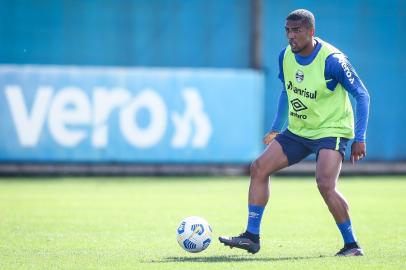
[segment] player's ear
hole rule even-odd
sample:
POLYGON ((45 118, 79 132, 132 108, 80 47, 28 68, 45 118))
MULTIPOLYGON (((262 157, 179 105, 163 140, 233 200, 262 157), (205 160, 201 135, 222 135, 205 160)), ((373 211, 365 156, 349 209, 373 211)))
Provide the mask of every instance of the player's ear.
POLYGON ((314 38, 314 32, 315 34, 314 28, 309 28, 308 31, 307 41, 310 41, 313 36, 314 38))
POLYGON ((313 28, 314 27, 310 28, 310 36, 314 37, 315 33, 315 29, 313 28))

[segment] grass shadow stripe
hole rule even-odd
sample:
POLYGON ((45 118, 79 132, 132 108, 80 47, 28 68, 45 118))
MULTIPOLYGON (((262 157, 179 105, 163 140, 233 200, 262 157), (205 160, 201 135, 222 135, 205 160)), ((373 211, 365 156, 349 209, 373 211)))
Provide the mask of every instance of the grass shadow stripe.
POLYGON ((233 262, 261 262, 284 261, 289 261, 304 260, 317 259, 329 257, 324 255, 303 257, 299 256, 285 257, 248 257, 233 255, 228 256, 215 256, 193 257, 167 257, 160 260, 143 261, 146 263, 172 263, 177 262, 177 263, 185 262, 189 263, 192 262, 201 263, 199 262, 210 263, 233 262))

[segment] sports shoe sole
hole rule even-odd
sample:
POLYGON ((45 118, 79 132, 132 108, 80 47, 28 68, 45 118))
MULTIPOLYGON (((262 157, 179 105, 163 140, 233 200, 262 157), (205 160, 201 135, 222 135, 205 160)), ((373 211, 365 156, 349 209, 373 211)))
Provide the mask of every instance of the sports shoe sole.
POLYGON ((345 252, 345 254, 337 254, 334 256, 343 257, 360 256, 364 256, 364 253, 362 249, 360 248, 355 248, 351 249, 345 252))
POLYGON ((260 248, 259 244, 253 244, 247 243, 240 241, 237 243, 235 243, 231 240, 225 238, 219 237, 219 241, 225 245, 225 246, 229 246, 231 248, 237 248, 245 250, 249 253, 253 254, 257 253, 260 249, 260 248))

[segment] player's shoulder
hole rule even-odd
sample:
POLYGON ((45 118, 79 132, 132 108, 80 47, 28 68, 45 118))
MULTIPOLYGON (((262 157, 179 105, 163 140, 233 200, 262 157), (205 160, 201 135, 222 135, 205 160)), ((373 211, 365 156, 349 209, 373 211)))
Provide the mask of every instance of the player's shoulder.
POLYGON ((324 48, 324 52, 326 55, 326 63, 336 65, 334 64, 340 65, 344 63, 348 63, 349 61, 348 56, 339 49, 333 45, 317 37, 317 41, 321 43, 324 48))
POLYGON ((348 57, 345 54, 341 53, 332 53, 334 54, 330 54, 326 59, 327 64, 328 63, 337 64, 349 63, 348 57))
POLYGON ((283 59, 284 56, 286 51, 287 47, 285 47, 280 51, 279 56, 279 60, 283 59))
POLYGON ((342 51, 330 43, 319 38, 317 36, 316 39, 328 53, 333 54, 345 54, 342 51))
POLYGON ((286 48, 285 48, 283 49, 282 49, 279 55, 278 59, 280 70, 284 69, 282 67, 285 54, 286 48))

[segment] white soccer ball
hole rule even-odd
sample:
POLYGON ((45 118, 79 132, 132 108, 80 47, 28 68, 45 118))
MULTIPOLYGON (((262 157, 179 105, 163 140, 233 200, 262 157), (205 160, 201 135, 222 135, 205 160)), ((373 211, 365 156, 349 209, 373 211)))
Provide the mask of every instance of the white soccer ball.
POLYGON ((204 250, 208 247, 211 242, 212 238, 212 230, 210 226, 206 220, 200 217, 195 216, 191 216, 182 220, 179 225, 177 231, 177 240, 180 246, 185 250, 189 252, 195 253, 200 252, 204 250))

